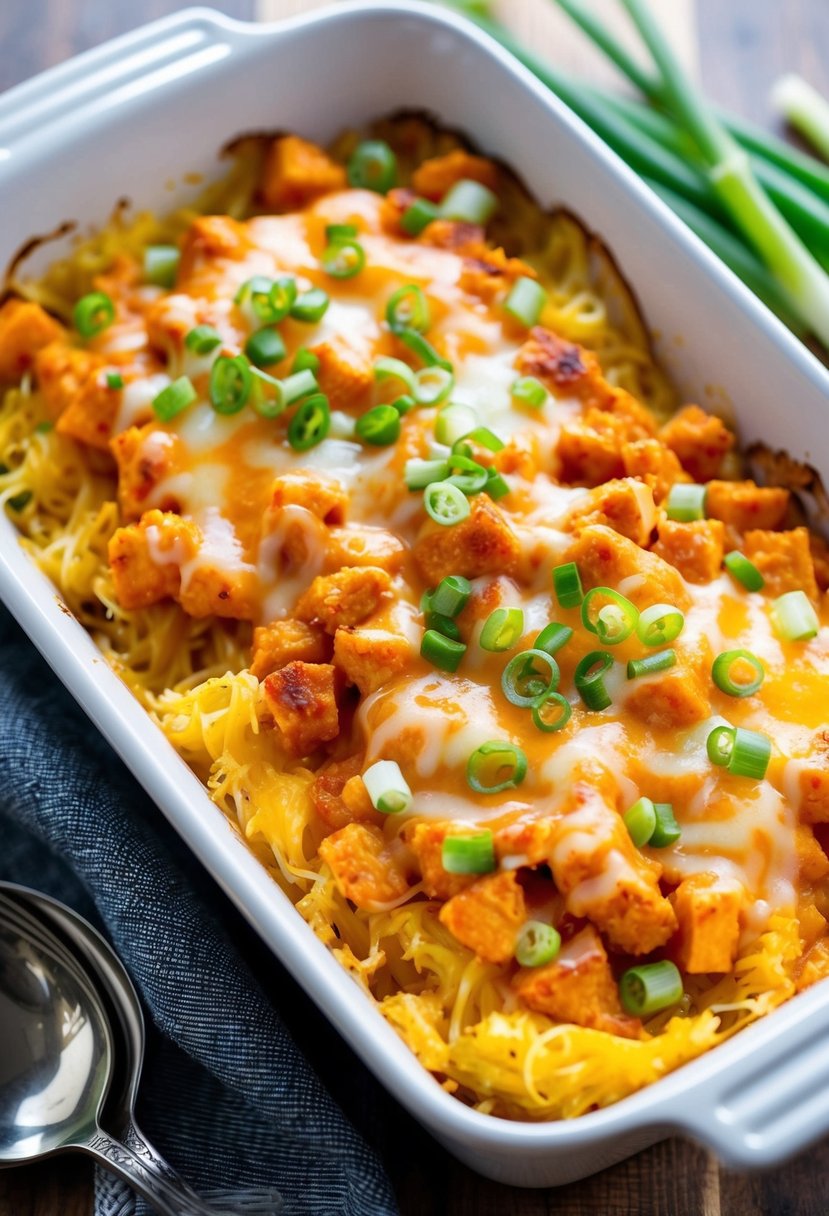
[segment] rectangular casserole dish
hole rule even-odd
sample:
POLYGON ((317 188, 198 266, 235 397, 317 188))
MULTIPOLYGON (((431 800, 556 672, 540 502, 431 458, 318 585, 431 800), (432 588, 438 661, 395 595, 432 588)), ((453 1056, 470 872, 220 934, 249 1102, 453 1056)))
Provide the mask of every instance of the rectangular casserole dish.
MULTIPOLYGON (((51 232, 70 217, 85 225, 105 222, 117 197, 128 196, 137 208, 171 209, 187 192, 167 186, 184 173, 218 175, 217 148, 241 131, 282 128, 327 141, 340 129, 402 107, 425 107, 516 169, 543 205, 564 205, 607 242, 658 333, 658 352, 685 395, 721 410, 732 407, 744 444, 760 440, 820 469, 822 453, 813 446, 829 396, 829 375, 782 327, 583 126, 482 35, 450 16, 418 4, 355 4, 274 27, 241 25, 205 10, 190 10, 129 35, 46 74, 0 98, 0 179, 5 207, 0 253, 6 263, 30 236, 51 232), (93 171, 105 164, 105 181, 93 171)), ((819 985, 721 1047, 616 1106, 567 1123, 527 1125, 481 1115, 444 1093, 362 996, 239 839, 173 748, 159 744, 156 727, 105 663, 85 631, 62 611, 53 588, 24 555, 10 521, 0 519, 0 594, 51 664, 215 878, 378 1077, 437 1138, 469 1165, 498 1180, 528 1186, 559 1184, 596 1172, 679 1128, 704 1140, 731 1164, 768 1166, 829 1130, 829 1051, 822 1039, 829 1017, 829 984, 819 985)), ((32 274, 63 251, 52 242, 28 264, 32 274)))

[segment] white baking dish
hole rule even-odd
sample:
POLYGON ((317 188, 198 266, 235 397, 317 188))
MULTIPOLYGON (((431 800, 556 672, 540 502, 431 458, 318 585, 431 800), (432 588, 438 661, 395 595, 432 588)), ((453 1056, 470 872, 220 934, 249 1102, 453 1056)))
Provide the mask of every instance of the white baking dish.
MULTIPOLYGON (((166 185, 187 171, 216 175, 219 145, 242 130, 289 128, 325 141, 343 127, 401 107, 424 107, 473 136, 485 151, 503 157, 524 177, 542 203, 568 206, 607 241, 659 333, 659 349, 685 391, 714 406, 732 403, 744 442, 761 439, 829 472, 829 456, 818 444, 829 408, 829 375, 588 130, 490 42, 466 24, 432 8, 413 4, 348 4, 274 27, 239 24, 204 9, 182 12, 63 65, 0 98, 0 186, 3 210, 0 254, 5 262, 24 240, 74 217, 84 224, 105 221, 116 198, 127 195, 138 205, 167 209, 182 196, 166 185)), ((540 1125, 512 1123, 478 1114, 447 1095, 423 1069, 332 958, 237 837, 199 783, 104 662, 81 627, 62 612, 54 590, 23 554, 11 523, 0 518, 0 594, 42 652, 214 877, 383 1083, 452 1152, 482 1173, 509 1183, 537 1186, 562 1183, 598 1171, 679 1128, 708 1143, 724 1160, 743 1166, 770 1165, 829 1131, 829 983, 823 983, 704 1057, 612 1108, 567 1123, 540 1125)), ((55 245, 38 256, 55 257, 55 245)))

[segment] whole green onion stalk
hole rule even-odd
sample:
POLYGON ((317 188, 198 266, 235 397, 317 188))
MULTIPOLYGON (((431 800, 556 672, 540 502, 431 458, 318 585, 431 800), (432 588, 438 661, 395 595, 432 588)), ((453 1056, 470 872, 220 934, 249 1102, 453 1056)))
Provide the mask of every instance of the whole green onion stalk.
POLYGON ((773 87, 771 94, 772 103, 794 128, 825 157, 829 160, 829 102, 811 85, 797 74, 791 73, 780 78, 773 87))

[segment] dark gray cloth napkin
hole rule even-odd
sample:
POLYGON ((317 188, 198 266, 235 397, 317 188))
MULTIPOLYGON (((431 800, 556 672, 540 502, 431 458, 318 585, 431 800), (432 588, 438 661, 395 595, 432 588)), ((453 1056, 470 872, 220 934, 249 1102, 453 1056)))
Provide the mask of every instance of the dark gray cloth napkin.
MULTIPOLYGON (((37 888, 61 899, 102 927, 130 971, 154 1026, 142 1089, 141 1124, 156 1146, 199 1192, 239 1197, 239 1210, 266 1187, 276 1187, 283 1198, 285 1216, 392 1216, 398 1209, 380 1162, 328 1095, 232 942, 218 911, 228 905, 17 627, 0 606, 0 877, 37 888)), ((96 1216, 144 1216, 150 1209, 120 1182, 100 1173, 96 1186, 96 1216)))

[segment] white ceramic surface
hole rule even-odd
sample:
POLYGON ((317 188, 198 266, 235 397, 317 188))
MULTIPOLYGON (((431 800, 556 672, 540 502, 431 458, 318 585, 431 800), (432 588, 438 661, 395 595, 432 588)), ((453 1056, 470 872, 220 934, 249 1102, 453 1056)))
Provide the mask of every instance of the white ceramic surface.
MULTIPOLYGON (((242 130, 292 129, 325 141, 343 127, 404 106, 426 108, 514 166, 544 204, 562 203, 574 211, 610 245, 660 337, 660 350, 684 390, 706 404, 732 403, 744 442, 761 438, 829 472, 824 426, 829 408, 829 375, 588 130, 489 40, 458 19, 430 7, 405 4, 346 4, 274 27, 238 24, 208 10, 188 10, 85 54, 0 97, 0 258, 5 262, 24 240, 73 217, 85 225, 105 220, 116 198, 127 195, 138 205, 167 208, 187 194, 165 185, 188 171, 218 174, 217 148, 242 130)), ((768 1166, 829 1131, 829 982, 819 985, 723 1046, 616 1106, 569 1123, 529 1125, 480 1116, 443 1092, 367 1002, 236 836, 193 775, 107 666, 82 628, 62 611, 54 589, 24 556, 10 521, 0 520, 0 594, 41 651, 214 877, 383 1083, 450 1151, 489 1177, 524 1186, 554 1185, 588 1175, 679 1129, 707 1143, 732 1165, 768 1166)))

